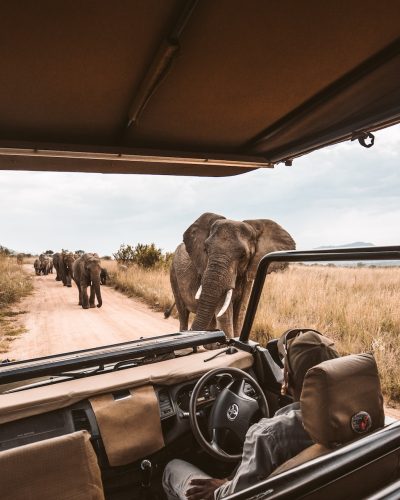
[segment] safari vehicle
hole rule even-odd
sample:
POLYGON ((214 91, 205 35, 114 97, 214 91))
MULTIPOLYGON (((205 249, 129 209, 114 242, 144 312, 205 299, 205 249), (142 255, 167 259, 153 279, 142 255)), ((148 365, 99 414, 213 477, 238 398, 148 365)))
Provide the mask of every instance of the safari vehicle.
MULTIPOLYGON (((0 169, 210 176, 235 175, 281 163, 289 165, 300 155, 345 140, 358 140, 362 146, 372 146, 375 130, 400 122, 400 2, 393 0, 306 1, 160 0, 124 2, 10 2, 2 7, 2 67, 0 169)), ((400 246, 270 254, 264 257, 259 266, 240 337, 228 341, 222 331, 184 332, 140 340, 140 331, 132 332, 132 342, 9 363, 0 367, 0 489, 1 499, 98 499, 163 498, 161 475, 166 463, 173 458, 186 458, 219 478, 231 472, 239 459, 246 429, 262 415, 270 415, 289 401, 279 394, 283 370, 274 340, 264 347, 251 340, 251 328, 269 263, 280 260, 286 262, 400 259, 400 246), (199 346, 220 343, 218 350, 201 350, 199 346)), ((395 421, 322 454, 318 444, 269 478, 262 478, 250 488, 228 498, 398 498, 400 494, 400 422, 395 421)), ((342 396, 349 402, 357 397, 359 384, 353 382, 342 396)), ((317 410, 320 395, 316 392, 314 406, 317 410)), ((307 328, 307 324, 287 327, 307 328)))

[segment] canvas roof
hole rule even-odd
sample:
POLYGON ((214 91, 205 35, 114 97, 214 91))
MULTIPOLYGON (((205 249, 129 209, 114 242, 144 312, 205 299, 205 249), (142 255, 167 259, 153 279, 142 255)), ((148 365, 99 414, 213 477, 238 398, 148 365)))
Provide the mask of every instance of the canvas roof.
POLYGON ((400 122, 400 2, 396 0, 281 0, 114 0, 88 0, 81 2, 38 0, 2 4, 0 104, 0 169, 196 175, 231 175, 284 162, 328 144, 359 137, 362 133, 400 122))

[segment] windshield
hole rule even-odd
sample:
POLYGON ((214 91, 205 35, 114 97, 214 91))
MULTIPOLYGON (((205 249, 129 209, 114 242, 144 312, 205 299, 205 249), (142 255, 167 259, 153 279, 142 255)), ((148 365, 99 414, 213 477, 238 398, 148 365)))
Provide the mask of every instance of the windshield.
MULTIPOLYGON (((239 288, 248 289, 262 229, 258 221, 267 219, 279 225, 290 238, 281 249, 290 248, 291 240, 300 249, 352 246, 393 245, 400 242, 400 179, 398 175, 400 125, 376 133, 375 147, 365 150, 356 141, 333 146, 298 159, 290 166, 279 165, 273 169, 261 169, 239 176, 220 179, 152 176, 84 174, 80 173, 0 172, 0 207, 5 216, 0 219, 1 248, 0 267, 0 335, 1 361, 23 360, 175 333, 197 325, 197 330, 222 329, 231 337, 238 332, 229 328, 226 318, 235 317, 239 288), (220 285, 230 294, 219 297, 212 314, 220 317, 203 326, 195 311, 207 286, 201 275, 213 258, 223 254, 230 254, 229 266, 235 278, 220 285), (212 214, 212 229, 192 244, 187 231, 202 214, 212 214), (170 271, 184 237, 188 251, 176 266, 172 287, 170 271), (192 297, 174 294, 174 290, 192 287, 192 297), (233 244, 229 221, 235 221, 234 230, 238 243, 233 244), (194 284, 187 284, 189 273, 195 273, 194 284), (245 229, 240 221, 247 221, 245 229)), ((385 350, 390 335, 399 330, 398 312, 393 311, 399 280, 399 268, 372 267, 369 262, 350 268, 291 265, 288 270, 271 275, 272 288, 265 291, 251 336, 262 343, 294 325, 305 325, 343 336, 342 351, 374 347, 385 350)), ((219 287, 218 278, 214 275, 214 291, 219 287)), ((397 351, 389 353, 396 359, 397 351)))

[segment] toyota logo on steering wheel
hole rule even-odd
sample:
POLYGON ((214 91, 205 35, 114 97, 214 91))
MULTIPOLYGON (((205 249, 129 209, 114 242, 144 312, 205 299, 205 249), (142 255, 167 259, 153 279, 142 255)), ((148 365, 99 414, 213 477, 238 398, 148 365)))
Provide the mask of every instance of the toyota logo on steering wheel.
POLYGON ((238 415, 239 412, 239 408, 237 404, 233 404, 228 408, 227 413, 227 418, 231 421, 235 420, 238 415))

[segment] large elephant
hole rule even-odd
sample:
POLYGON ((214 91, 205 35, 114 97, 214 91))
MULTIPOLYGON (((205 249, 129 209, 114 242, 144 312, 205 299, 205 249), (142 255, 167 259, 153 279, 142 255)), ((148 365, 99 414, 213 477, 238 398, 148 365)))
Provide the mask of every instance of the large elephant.
MULTIPOLYGON (((251 289, 260 259, 266 254, 273 251, 295 249, 295 242, 286 230, 272 220, 262 219, 239 221, 230 220, 220 215, 205 212, 184 232, 183 241, 177 248, 172 263, 170 277, 179 317, 181 331, 188 329, 189 312, 196 313, 191 330, 207 330, 217 327, 225 332, 226 336, 230 338, 240 334, 251 289)), ((270 271, 282 269, 287 266, 278 263, 270 271)))
POLYGON ((62 279, 62 268, 61 266, 62 262, 61 253, 58 253, 58 252, 53 255, 53 265, 56 271, 56 276, 55 280, 57 281, 61 281, 62 279))
POLYGON ((76 260, 73 265, 73 277, 79 291, 79 303, 84 309, 93 308, 95 307, 95 295, 97 298, 97 306, 98 308, 102 306, 102 300, 100 286, 100 282, 101 262, 99 256, 96 254, 87 253, 76 260), (87 287, 90 286, 90 298, 88 298, 87 287))

